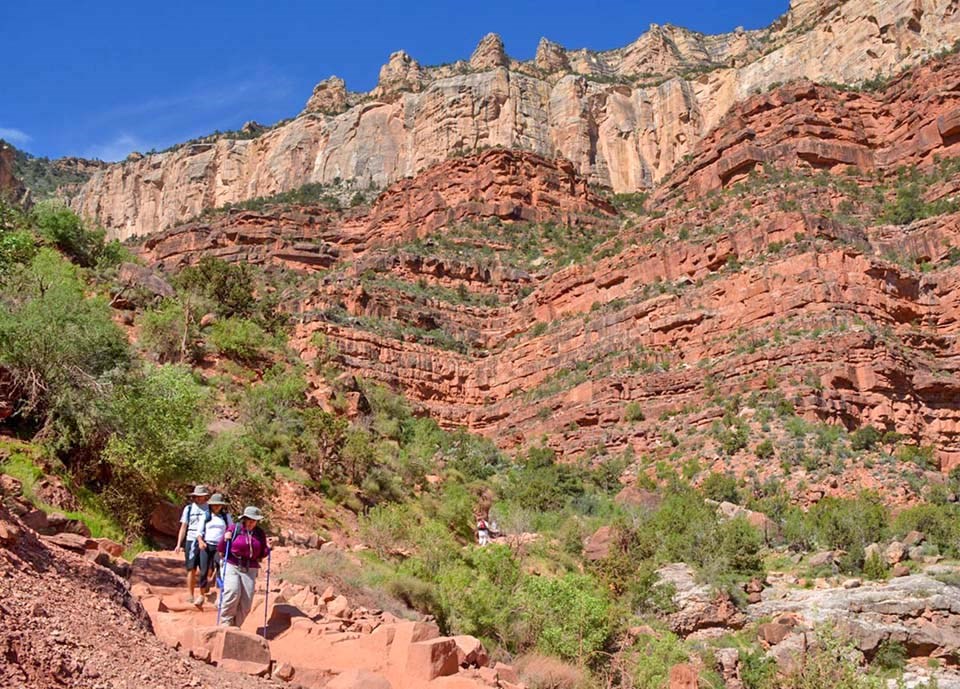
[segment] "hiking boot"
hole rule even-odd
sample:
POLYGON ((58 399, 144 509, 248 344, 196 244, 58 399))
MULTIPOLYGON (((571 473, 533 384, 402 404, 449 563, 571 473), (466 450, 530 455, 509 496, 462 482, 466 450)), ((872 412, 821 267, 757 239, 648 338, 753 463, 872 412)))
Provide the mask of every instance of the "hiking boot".
POLYGON ((202 608, 203 605, 206 601, 204 596, 200 595, 195 598, 192 602, 195 605, 202 608))

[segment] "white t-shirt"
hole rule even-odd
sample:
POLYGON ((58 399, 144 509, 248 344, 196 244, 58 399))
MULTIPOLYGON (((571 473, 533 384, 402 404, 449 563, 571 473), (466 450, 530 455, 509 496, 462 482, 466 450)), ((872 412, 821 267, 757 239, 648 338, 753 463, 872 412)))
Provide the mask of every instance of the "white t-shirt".
POLYGON ((211 512, 209 520, 206 524, 203 536, 204 542, 209 546, 216 546, 222 537, 227 527, 233 524, 233 520, 225 511, 221 511, 219 514, 211 512))
POLYGON ((196 540, 203 526, 209 512, 209 508, 206 504, 202 506, 192 502, 185 506, 180 521, 181 524, 187 524, 186 541, 191 541, 196 540))

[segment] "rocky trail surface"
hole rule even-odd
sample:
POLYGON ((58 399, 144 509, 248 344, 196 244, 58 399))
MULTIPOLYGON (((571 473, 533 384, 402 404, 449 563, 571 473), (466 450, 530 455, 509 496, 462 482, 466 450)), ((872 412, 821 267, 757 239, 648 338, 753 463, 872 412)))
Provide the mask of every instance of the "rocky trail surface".
POLYGON ((443 637, 435 622, 400 618, 394 614, 357 605, 328 586, 322 590, 282 581, 284 562, 299 551, 280 547, 274 551, 269 603, 264 617, 266 577, 259 576, 252 610, 241 629, 222 630, 215 627, 217 612, 215 598, 201 608, 185 602, 181 559, 169 552, 142 553, 133 561, 130 591, 148 613, 158 638, 173 648, 222 669, 272 677, 304 688, 361 689, 480 689, 486 688, 517 689, 521 686, 512 667, 491 663, 481 642, 470 636, 443 637))
POLYGON ((0 506, 0 686, 12 689, 39 689, 73 687, 88 689, 179 689, 198 688, 253 689, 270 685, 259 678, 225 673, 182 655, 162 643, 153 633, 151 620, 129 589, 129 584, 103 565, 39 536, 5 508, 0 506))

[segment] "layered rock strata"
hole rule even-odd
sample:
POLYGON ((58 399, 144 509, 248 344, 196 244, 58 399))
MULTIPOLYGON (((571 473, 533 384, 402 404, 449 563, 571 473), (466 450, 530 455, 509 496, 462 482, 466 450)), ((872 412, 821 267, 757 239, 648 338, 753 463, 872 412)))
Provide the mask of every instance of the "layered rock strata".
POLYGON ((115 165, 96 173, 73 200, 74 209, 103 223, 118 238, 147 235, 170 227, 209 208, 292 189, 309 182, 329 183, 341 178, 381 187, 457 154, 493 146, 525 149, 570 160, 581 175, 621 192, 646 188, 664 177, 734 105, 751 94, 793 79, 854 83, 899 70, 953 44, 960 36, 960 17, 952 0, 850 0, 825 4, 797 0, 783 18, 766 30, 709 37, 674 27, 653 27, 627 48, 601 53, 567 50, 544 42, 530 64, 510 60, 497 36, 485 37, 469 61, 438 68, 425 68, 404 51, 394 53, 381 71, 379 85, 366 97, 349 95, 338 79, 319 84, 302 115, 255 138, 203 141, 115 165))

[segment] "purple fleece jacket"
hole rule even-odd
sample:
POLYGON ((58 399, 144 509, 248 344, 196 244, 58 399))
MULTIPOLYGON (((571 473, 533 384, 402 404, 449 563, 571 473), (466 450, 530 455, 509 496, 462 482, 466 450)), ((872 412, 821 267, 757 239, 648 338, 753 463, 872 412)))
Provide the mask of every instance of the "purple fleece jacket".
POLYGON ((251 531, 246 531, 238 523, 227 528, 225 533, 217 545, 217 551, 224 555, 226 551, 226 534, 233 534, 229 556, 226 561, 236 566, 255 568, 259 567, 259 562, 269 554, 266 535, 260 527, 256 527, 251 531))

